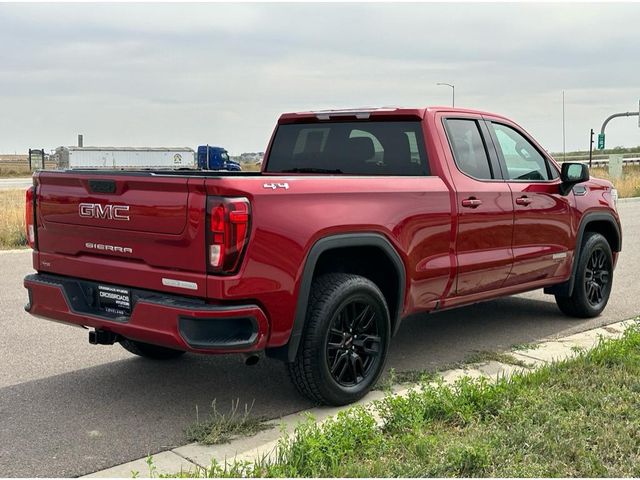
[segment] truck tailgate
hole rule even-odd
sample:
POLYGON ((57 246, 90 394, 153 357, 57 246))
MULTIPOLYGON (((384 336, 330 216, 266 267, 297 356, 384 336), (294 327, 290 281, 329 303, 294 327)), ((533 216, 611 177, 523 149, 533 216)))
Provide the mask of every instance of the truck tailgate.
POLYGON ((37 176, 37 238, 40 270, 110 282, 156 289, 204 295, 205 259, 204 211, 206 198, 203 179, 176 176, 121 174, 42 172, 37 176), (175 287, 176 280, 196 283, 198 288, 175 287), (202 287, 193 279, 201 276, 202 287), (114 278, 119 270, 120 280, 114 278))

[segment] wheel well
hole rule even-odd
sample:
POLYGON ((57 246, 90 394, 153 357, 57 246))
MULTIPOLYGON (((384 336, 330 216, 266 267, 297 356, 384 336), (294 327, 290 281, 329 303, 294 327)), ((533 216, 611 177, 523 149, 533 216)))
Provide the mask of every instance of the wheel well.
POLYGON ((399 314, 398 309, 399 301, 398 297, 400 289, 398 288, 400 280, 398 273, 392 261, 382 249, 374 246, 358 246, 337 248, 324 251, 319 257, 313 274, 314 278, 327 273, 349 273, 363 276, 376 284, 383 294, 387 303, 390 313, 392 332, 399 314))
POLYGON ((367 232, 341 234, 322 238, 311 247, 303 268, 294 319, 288 343, 280 347, 269 348, 265 351, 270 357, 277 358, 290 362, 294 362, 303 335, 311 286, 314 278, 325 273, 334 272, 360 275, 374 282, 382 292, 390 310, 392 334, 396 332, 400 324, 406 281, 405 267, 399 254, 386 238, 379 234, 367 232))
POLYGON ((616 224, 610 214, 597 214, 589 214, 583 219, 577 241, 581 243, 576 246, 576 252, 574 256, 572 272, 571 277, 565 282, 547 287, 543 290, 548 294, 553 294, 562 297, 567 297, 571 295, 573 291, 575 281, 575 277, 578 265, 579 253, 585 237, 588 232, 594 232, 603 235, 610 246, 612 251, 617 252, 621 251, 621 236, 616 224), (588 217, 592 217, 591 221, 588 217))
POLYGON ((589 222, 585 227, 585 233, 589 232, 593 232, 598 233, 604 236, 610 246, 612 251, 620 252, 620 241, 617 230, 615 228, 612 223, 606 220, 595 220, 589 222))

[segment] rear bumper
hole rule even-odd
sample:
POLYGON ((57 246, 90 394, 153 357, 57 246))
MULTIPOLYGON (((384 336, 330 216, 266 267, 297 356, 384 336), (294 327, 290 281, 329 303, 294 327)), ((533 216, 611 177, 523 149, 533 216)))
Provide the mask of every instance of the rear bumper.
POLYGON ((35 274, 25 277, 24 284, 29 294, 29 301, 24 310, 35 316, 50 320, 107 331, 131 339, 171 348, 209 354, 258 351, 264 349, 268 338, 269 326, 265 313, 257 305, 213 305, 190 298, 131 288, 131 315, 120 316, 99 310, 96 305, 97 282, 46 274, 35 274))

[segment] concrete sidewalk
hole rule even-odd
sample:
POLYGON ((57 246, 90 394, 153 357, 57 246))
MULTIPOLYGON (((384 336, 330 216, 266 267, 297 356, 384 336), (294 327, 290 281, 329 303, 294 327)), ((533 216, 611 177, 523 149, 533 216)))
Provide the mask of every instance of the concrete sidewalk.
MULTIPOLYGON (((213 459, 221 463, 234 460, 249 461, 271 455, 284 432, 292 433, 297 425, 305 420, 311 414, 319 423, 350 407, 318 407, 269 422, 274 428, 264 431, 250 437, 238 438, 227 444, 207 446, 194 443, 152 455, 156 474, 170 474, 193 471, 200 467, 209 467, 213 459)), ((637 320, 627 320, 562 338, 531 345, 527 348, 505 352, 528 366, 524 367, 492 361, 470 365, 466 368, 462 368, 439 372, 444 381, 450 384, 465 376, 473 378, 481 377, 494 378, 509 376, 516 372, 527 371, 550 362, 564 360, 575 356, 581 351, 588 350, 596 346, 600 338, 612 339, 620 338, 629 326, 637 324, 637 320)), ((138 472, 143 477, 148 475, 149 468, 146 457, 84 476, 87 477, 131 478, 133 472, 138 472)), ((356 404, 365 405, 382 398, 387 394, 381 391, 373 391, 356 404)), ((394 388, 395 395, 406 395, 413 387, 394 388)))

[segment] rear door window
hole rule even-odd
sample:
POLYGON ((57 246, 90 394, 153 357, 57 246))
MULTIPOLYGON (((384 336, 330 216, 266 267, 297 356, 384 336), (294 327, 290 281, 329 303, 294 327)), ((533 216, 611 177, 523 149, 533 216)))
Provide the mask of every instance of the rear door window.
POLYGON ((476 179, 485 180, 496 178, 490 165, 486 149, 477 120, 471 119, 445 119, 445 125, 448 138, 453 154, 456 165, 463 173, 476 179))
POLYGON ((266 171, 274 173, 319 173, 365 175, 428 175, 429 171, 420 121, 370 121, 368 122, 342 122, 303 124, 287 124, 278 126, 269 156, 266 171))

